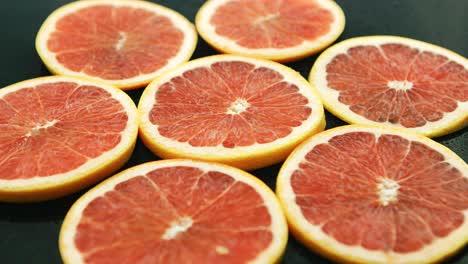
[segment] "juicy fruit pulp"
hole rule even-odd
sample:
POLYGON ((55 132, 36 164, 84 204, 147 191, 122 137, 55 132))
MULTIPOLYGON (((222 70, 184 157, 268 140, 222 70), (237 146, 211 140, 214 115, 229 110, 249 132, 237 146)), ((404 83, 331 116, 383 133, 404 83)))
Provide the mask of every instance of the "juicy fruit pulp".
POLYGON ((312 109, 308 105, 308 100, 305 96, 301 95, 297 86, 284 80, 283 76, 274 70, 240 61, 226 61, 214 63, 206 67, 200 67, 187 71, 182 74, 161 85, 155 95, 156 103, 149 114, 149 119, 154 125, 158 125, 158 130, 161 135, 181 142, 186 142, 194 147, 207 146, 221 146, 228 148, 268 143, 289 135, 294 127, 300 126, 312 113, 312 109))
POLYGON ((463 210, 468 209, 468 180, 460 170, 449 164, 441 154, 421 143, 407 140, 399 136, 383 134, 377 138, 369 132, 356 132, 333 137, 325 144, 314 147, 306 156, 299 169, 294 172, 291 179, 292 187, 297 196, 296 201, 305 217, 315 225, 321 225, 323 231, 346 245, 358 245, 371 250, 393 251, 403 253, 418 250, 435 239, 446 236, 464 222, 463 210))
POLYGON ((286 0, 213 0, 205 2, 196 15, 196 27, 201 36, 216 49, 224 53, 235 54, 283 62, 297 60, 317 52, 329 45, 342 33, 345 23, 344 13, 338 5, 332 0, 286 0))
POLYGON ((187 260, 210 261, 204 257, 212 255, 211 262, 236 260, 240 264, 254 257, 257 250, 268 246, 272 239, 271 231, 268 230, 271 220, 261 198, 250 186, 234 181, 231 177, 212 171, 206 173, 196 168, 184 167, 153 170, 146 175, 137 177, 117 185, 113 191, 108 192, 103 196, 92 201, 84 211, 83 216, 78 227, 75 242, 78 249, 87 256, 86 263, 98 263, 110 257, 131 262, 142 257, 161 260, 161 263, 182 263, 187 260), (121 241, 118 246, 111 247, 112 241, 121 241), (233 252, 241 252, 244 254, 228 254, 233 252), (113 219, 112 224, 106 221, 113 219), (129 256, 134 254, 135 260, 129 256), (141 230, 145 230, 140 237, 141 230))
POLYGON ((0 159, 0 179, 16 179, 40 177, 44 177, 66 172, 75 169, 89 160, 115 147, 121 140, 121 133, 127 125, 128 117, 122 106, 105 90, 95 86, 81 85, 71 82, 51 82, 32 87, 28 87, 6 94, 0 98, 0 117, 1 131, 5 132, 1 139, 2 145, 0 159))
MULTIPOLYGON (((293 157, 288 169, 282 168, 287 174, 278 177, 289 177, 289 187, 294 194, 295 199, 287 202, 294 202, 307 223, 318 228, 323 233, 345 247, 357 246, 368 251, 381 251, 390 258, 396 254, 410 254, 425 250, 434 251, 430 254, 447 254, 460 247, 460 233, 467 228, 465 216, 468 209, 468 181, 466 164, 453 153, 440 150, 410 134, 413 138, 388 130, 370 129, 351 126, 332 130, 319 139, 320 134, 308 143, 293 157), (449 240, 454 244, 453 248, 445 252, 449 240), (436 243, 435 248, 426 249, 436 243)), ((421 254, 418 261, 429 256, 421 254)), ((344 253, 329 253, 339 255, 344 253)))
POLYGON ((321 101, 311 86, 296 72, 278 63, 239 56, 217 55, 192 61, 157 79, 148 86, 139 103, 140 121, 140 134, 145 144, 161 158, 189 158, 220 162, 240 168, 247 169, 259 168, 282 161, 296 145, 308 136, 323 130, 325 121, 321 101))
POLYGON ((328 84, 331 88, 340 91, 339 101, 349 106, 352 111, 376 122, 383 122, 398 123, 405 127, 417 127, 440 120, 446 113, 451 112, 457 108, 457 102, 468 102, 468 70, 458 63, 450 60, 446 57, 429 51, 422 51, 403 44, 390 43, 379 46, 357 46, 350 49, 344 54, 337 55, 327 67, 328 78, 328 84), (354 76, 351 80, 350 75, 354 76))
POLYGON ((238 45, 252 49, 277 48, 286 48, 300 45, 305 41, 312 41, 317 39, 330 31, 330 26, 334 19, 332 13, 327 9, 323 8, 314 1, 295 0, 291 1, 240 0, 236 1, 228 1, 217 9, 210 21, 211 24, 216 27, 216 33, 224 37, 234 40, 238 45))
POLYGON ((169 9, 146 1, 130 0, 115 1, 107 0, 75 1, 62 7, 53 12, 46 20, 42 26, 36 38, 36 47, 39 54, 51 72, 58 74, 76 76, 105 82, 123 89, 129 89, 143 86, 162 73, 188 60, 193 52, 197 37, 193 25, 181 15, 169 9))
MULTIPOLYGON (((244 179, 245 175, 233 177, 229 171, 219 170, 214 167, 202 167, 191 161, 172 160, 137 166, 145 171, 130 171, 124 176, 116 176, 94 189, 102 188, 100 193, 88 194, 79 200, 86 200, 85 205, 74 206, 67 217, 72 217, 75 208, 80 208, 79 219, 73 218, 77 222, 71 225, 66 220, 61 235, 61 245, 65 243, 65 237, 81 255, 84 263, 106 263, 111 260, 121 263, 149 262, 154 263, 184 263, 188 261, 195 263, 244 263, 257 260, 263 252, 274 246, 275 251, 284 250, 284 244, 277 249, 279 236, 287 234, 286 225, 273 194, 264 186, 244 179), (67 233, 72 226, 77 227, 70 238, 67 233)), ((65 248, 61 247, 62 256, 69 256, 65 248)), ((280 255, 277 251, 272 255, 280 255)))
POLYGON ((341 118, 351 123, 362 124, 379 124, 411 130, 418 133, 432 137, 446 134, 465 126, 468 118, 468 65, 465 58, 448 50, 423 42, 404 38, 389 36, 372 36, 346 40, 331 47, 320 56, 313 68, 310 75, 310 80, 320 92, 328 109, 341 118))
MULTIPOLYGON (((5 195, 24 192, 25 197, 49 189, 63 187, 58 193, 74 191, 64 186, 76 181, 78 188, 90 183, 90 178, 78 183, 80 177, 86 178, 97 172, 96 178, 106 176, 102 170, 114 170, 127 159, 136 138, 137 126, 130 124, 135 117, 136 110, 130 98, 122 92, 112 87, 102 86, 70 77, 45 77, 22 82, 0 90, 0 194, 5 195), (32 188, 26 192, 23 188, 32 188)), ((39 200, 48 198, 47 195, 42 198, 38 195, 39 200)))
POLYGON ((79 10, 58 20, 54 31, 48 41, 47 46, 51 52, 55 53, 57 61, 70 70, 76 72, 81 72, 107 80, 115 80, 131 78, 143 74, 147 74, 157 71, 178 53, 184 36, 182 32, 173 25, 169 18, 151 12, 140 8, 135 8, 124 6, 98 5, 79 10))

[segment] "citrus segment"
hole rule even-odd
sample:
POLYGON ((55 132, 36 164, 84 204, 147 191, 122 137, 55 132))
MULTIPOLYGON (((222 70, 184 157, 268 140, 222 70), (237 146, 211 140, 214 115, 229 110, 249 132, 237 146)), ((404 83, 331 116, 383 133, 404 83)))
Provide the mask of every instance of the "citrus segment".
POLYGON ((94 188, 77 201, 66 216, 60 235, 60 249, 64 263, 106 263, 110 261, 120 263, 150 262, 155 263, 272 263, 278 260, 286 246, 287 234, 286 222, 276 198, 266 185, 247 173, 227 166, 184 160, 165 160, 137 166, 120 173, 94 188))
POLYGON ((215 1, 211 0, 205 3, 199 11, 196 18, 196 25, 199 32, 206 41, 217 49, 223 52, 245 55, 281 61, 290 61, 305 57, 324 48, 334 41, 343 31, 345 21, 343 11, 334 1, 326 0, 305 1, 301 0, 280 1, 250 0, 229 0, 215 1))
POLYGON ((377 124, 408 129, 431 137, 446 134, 466 125, 468 117, 468 64, 466 58, 445 49, 415 40, 388 36, 374 36, 357 38, 344 41, 330 48, 319 57, 312 70, 309 78, 312 83, 320 92, 328 110, 350 123, 377 124))
POLYGON ((279 174, 277 184, 277 194, 282 204, 293 232, 308 246, 332 258, 351 262, 394 263, 411 263, 434 262, 454 253, 466 244, 468 228, 468 167, 465 162, 448 149, 427 138, 395 130, 372 127, 346 126, 326 131, 314 136, 295 151, 284 164, 279 174))
POLYGON ((196 41, 196 36, 194 28, 184 17, 173 11, 152 3, 141 1, 123 1, 94 0, 73 2, 58 9, 48 17, 39 31, 36 42, 37 49, 44 62, 51 71, 58 74, 80 76, 104 81, 124 89, 138 87, 146 84, 163 72, 189 59, 193 52, 196 41))
POLYGON ((248 169, 266 166, 283 160, 294 146, 307 136, 322 130, 324 126, 324 115, 320 100, 312 89, 299 74, 277 63, 228 55, 220 55, 201 59, 190 62, 152 82, 147 88, 142 96, 139 106, 141 120, 140 131, 145 144, 158 155, 164 158, 183 157, 219 161, 248 169))
POLYGON ((135 106, 129 97, 115 88, 67 77, 45 77, 18 83, 0 90, 0 200, 42 200, 60 196, 89 184, 122 165, 128 159, 136 140, 137 131, 136 112, 135 106))

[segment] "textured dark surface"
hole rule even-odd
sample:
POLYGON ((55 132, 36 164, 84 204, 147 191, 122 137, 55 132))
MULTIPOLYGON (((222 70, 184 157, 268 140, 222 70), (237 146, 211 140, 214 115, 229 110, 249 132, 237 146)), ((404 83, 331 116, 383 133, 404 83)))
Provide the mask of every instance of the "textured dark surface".
MULTIPOLYGON (((466 21, 466 12, 468 8, 468 1, 458 0, 390 0, 386 1, 364 0, 355 1, 343 0, 337 2, 344 10, 347 21, 345 30, 338 41, 357 36, 372 35, 398 35, 418 39, 448 48, 466 57, 468 53, 468 25, 466 21)), ((61 263, 57 242, 60 226, 67 211, 72 204, 84 191, 61 199, 48 202, 33 204, 10 204, 0 203, 0 263, 61 263)), ((71 1, 59 0, 38 1, 34 0, 2 1, 0 11, 0 88, 22 80, 49 75, 35 51, 34 44, 37 31, 48 14, 58 7, 71 1)), ((329 261, 304 248, 291 235, 283 264, 329 263, 329 261)), ((435 140, 449 147, 466 161, 468 160, 468 129, 463 130, 435 140)), ((155 2, 177 10, 193 22, 196 12, 204 1, 198 0, 160 0, 155 2)), ((139 142, 130 161, 126 164, 125 168, 148 161, 159 159, 139 142)), ((251 172, 274 189, 275 177, 281 165, 277 165, 251 172)), ((317 56, 313 56, 288 65, 298 71, 306 77, 317 56)), ((193 59, 217 53, 200 39, 193 59)), ((451 259, 450 263, 468 263, 468 252, 467 248, 451 259)), ((327 128, 346 124, 327 112, 327 128)), ((128 92, 137 103, 142 90, 128 92)))

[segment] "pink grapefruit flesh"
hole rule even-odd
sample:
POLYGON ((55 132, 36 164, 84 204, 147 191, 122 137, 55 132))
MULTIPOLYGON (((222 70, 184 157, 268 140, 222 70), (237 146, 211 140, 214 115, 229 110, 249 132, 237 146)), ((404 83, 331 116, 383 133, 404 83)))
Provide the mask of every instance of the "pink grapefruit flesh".
POLYGON ((97 5, 80 9, 59 19, 56 24, 56 30, 51 34, 47 44, 48 49, 55 54, 58 62, 68 69, 75 72, 82 72, 90 76, 97 77, 107 80, 121 80, 155 72, 167 64, 169 60, 177 54, 182 44, 184 34, 177 28, 173 24, 169 18, 144 9, 127 6, 97 5))
POLYGON ((430 137, 434 137, 444 135, 462 128, 468 124, 468 62, 464 57, 444 48, 420 41, 396 36, 366 36, 346 40, 334 45, 323 52, 315 62, 310 74, 309 79, 322 96, 325 107, 331 112, 342 119, 353 124, 381 125, 408 130, 430 137))
POLYGON ((264 67, 257 67, 251 63, 240 61, 215 62, 208 67, 198 67, 185 72, 160 86, 155 95, 157 104, 153 107, 149 115, 149 119, 154 125, 158 125, 158 130, 161 135, 181 142, 186 142, 195 147, 221 145, 227 148, 257 144, 269 143, 289 135, 294 127, 300 126, 312 113, 312 109, 307 106, 309 100, 300 93, 297 86, 284 80, 283 76, 274 70, 264 67))
POLYGON ((216 33, 224 37, 234 40, 239 45, 251 49, 278 48, 284 48, 297 46, 306 41, 311 41, 315 40, 329 32, 331 25, 334 20, 334 16, 330 10, 323 8, 314 1, 296 0, 291 1, 245 0, 239 0, 237 1, 229 1, 217 9, 210 21, 210 22, 216 29, 216 33))
POLYGON ((303 139, 324 129, 325 123, 323 106, 316 92, 300 74, 285 66, 275 62, 240 56, 226 55, 217 55, 194 60, 187 63, 153 81, 145 90, 139 102, 140 124, 140 135, 144 143, 157 155, 164 158, 188 158, 219 162, 247 170, 267 166, 282 161, 303 139))
POLYGON ((79 199, 67 215, 62 228, 60 242, 62 256, 65 262, 86 263, 159 263, 269 263, 278 258, 286 245, 287 227, 279 205, 272 191, 257 179, 239 170, 222 165, 183 160, 165 160, 137 166, 121 173, 96 187, 79 199))
POLYGON ((203 263, 210 262, 204 256, 214 255, 211 262, 222 261, 243 263, 254 257, 258 249, 266 247, 273 239, 270 231, 260 229, 271 224, 270 216, 264 206, 261 198, 250 186, 237 182, 227 175, 217 172, 204 172, 200 169, 187 167, 175 167, 164 169, 159 169, 118 184, 115 189, 92 201, 85 210, 77 231, 75 242, 77 247, 86 257, 86 263, 102 263, 110 256, 119 260, 137 261, 143 256, 161 260, 161 263, 182 263, 189 259, 203 263), (235 246, 229 250, 242 252, 241 254, 222 256, 222 254, 214 254, 218 244, 235 246), (177 231, 171 232, 171 226, 175 223, 190 225, 191 221, 195 223, 181 236, 177 236, 177 231), (113 247, 108 245, 117 240, 123 242, 113 247), (113 218, 111 224, 105 221, 113 218), (203 187, 194 189, 195 185, 203 187), (109 233, 110 229, 116 231, 109 233))
POLYGON ((377 138, 373 134, 366 132, 353 132, 331 138, 328 143, 315 146, 306 156, 299 169, 294 172, 291 179, 291 185, 297 196, 296 201, 306 219, 315 225, 321 225, 324 232, 342 243, 351 246, 361 246, 369 250, 393 251, 399 253, 406 253, 418 250, 437 239, 446 236, 461 225, 465 221, 463 211, 468 209, 468 180, 459 169, 454 167, 444 159, 443 155, 419 142, 410 141, 395 135, 382 135, 377 138), (390 194, 386 195, 384 190, 394 190, 399 194, 394 199, 390 194))
POLYGON ((36 177, 44 177, 66 172, 75 169, 89 160, 98 156, 114 148, 121 140, 121 133, 127 125, 128 117, 121 104, 116 100, 105 90, 97 86, 81 85, 71 82, 49 82, 32 87, 28 87, 6 94, 0 98, 0 131, 4 132, 0 139, 1 148, 0 153, 0 179, 26 179, 36 177))
POLYGON ((339 101, 349 106, 352 111, 373 121, 398 123, 407 128, 421 126, 427 123, 440 120, 446 113, 451 112, 457 108, 457 102, 468 102, 468 70, 458 63, 450 60, 446 57, 433 52, 427 51, 420 52, 416 49, 403 44, 385 44, 378 47, 374 46, 358 46, 351 49, 345 54, 340 54, 327 66, 328 80, 329 86, 340 92, 339 101), (350 75, 355 76, 350 79, 350 75))
POLYGON ((18 202, 47 200, 65 195, 85 187, 107 176, 125 163, 130 156, 136 141, 138 128, 136 107, 130 97, 117 88, 71 77, 52 76, 28 80, 0 89, 0 200, 18 202))
POLYGON ((294 151, 284 164, 278 176, 277 193, 284 208, 293 233, 309 247, 336 260, 355 263, 429 263, 436 262, 453 254, 467 243, 468 187, 468 166, 462 159, 445 147, 425 137, 403 131, 369 126, 359 126, 355 125, 335 128, 315 135, 294 151))

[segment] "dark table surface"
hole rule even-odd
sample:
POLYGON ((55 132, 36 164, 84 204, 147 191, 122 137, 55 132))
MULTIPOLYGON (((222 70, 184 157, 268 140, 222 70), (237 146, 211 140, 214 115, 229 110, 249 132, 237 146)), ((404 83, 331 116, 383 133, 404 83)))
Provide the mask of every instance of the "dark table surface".
MULTIPOLYGON (((468 0, 390 0, 386 1, 366 0, 341 0, 337 3, 342 7, 346 15, 346 28, 338 41, 357 36, 372 35, 396 35, 408 37, 428 42, 448 48, 466 57, 468 53, 468 25, 467 20, 468 0)), ((60 227, 67 210, 85 190, 70 196, 52 201, 33 204, 14 204, 0 203, 0 263, 61 263, 57 243, 60 227)), ((1 2, 0 14, 0 88, 23 80, 50 74, 42 63, 34 48, 35 36, 42 22, 55 8, 72 1, 60 0, 15 0, 1 2)), ((291 235, 283 261, 288 264, 325 263, 330 262, 301 246, 291 235)), ((468 128, 461 131, 434 139, 450 148, 467 162, 468 158, 468 128)), ((193 22, 195 14, 204 1, 200 0, 158 0, 153 2, 161 4, 180 12, 193 22)), ((148 150, 139 140, 132 157, 123 169, 145 162, 159 159, 148 150)), ((276 176, 281 164, 251 172, 274 189, 276 176)), ((316 55, 288 65, 307 77, 316 55)), ((217 53, 200 38, 193 59, 217 53)), ((466 248, 447 262, 451 263, 468 263, 468 252, 466 248)), ((327 112, 327 128, 346 124, 327 112)), ((142 89, 128 92, 137 104, 142 89)))

